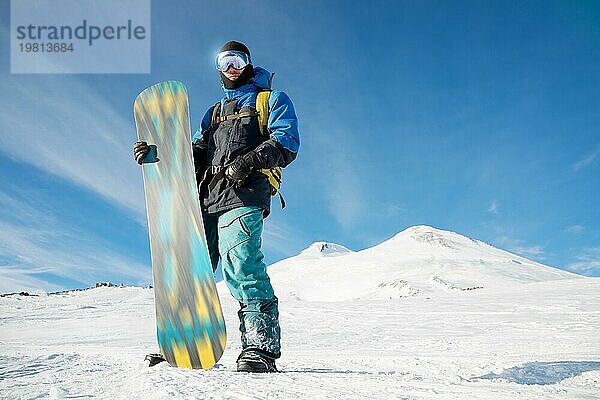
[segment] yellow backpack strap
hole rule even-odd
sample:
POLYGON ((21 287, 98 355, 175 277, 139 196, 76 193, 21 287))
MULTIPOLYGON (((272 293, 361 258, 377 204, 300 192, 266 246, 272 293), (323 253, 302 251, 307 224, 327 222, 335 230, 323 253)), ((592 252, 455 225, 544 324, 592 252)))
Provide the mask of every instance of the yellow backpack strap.
POLYGON ((259 114, 258 116, 259 126, 260 131, 262 135, 268 135, 268 130, 269 108, 269 100, 271 92, 270 90, 262 90, 257 95, 256 104, 256 108, 259 114))
POLYGON ((217 102, 213 108, 211 118, 211 125, 217 124, 221 122, 219 117, 220 113, 220 111, 221 101, 217 102))
MULTIPOLYGON (((258 115, 259 128, 262 135, 268 135, 269 104, 269 100, 271 92, 270 90, 264 90, 257 93, 256 108, 258 115)), ((269 169, 262 169, 261 172, 267 176, 272 190, 272 194, 279 196, 282 208, 285 208, 285 201, 279 191, 281 183, 282 173, 282 169, 279 167, 269 169)))

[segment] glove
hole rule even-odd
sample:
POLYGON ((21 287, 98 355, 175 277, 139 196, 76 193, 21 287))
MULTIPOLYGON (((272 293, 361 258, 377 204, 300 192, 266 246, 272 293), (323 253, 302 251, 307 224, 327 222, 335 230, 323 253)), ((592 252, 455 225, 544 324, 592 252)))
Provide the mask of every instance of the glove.
POLYGON ((239 157, 232 162, 225 170, 225 176, 231 181, 235 183, 239 186, 243 184, 243 182, 250 174, 255 168, 259 168, 262 163, 259 155, 254 151, 250 151, 244 155, 239 157))
POLYGON ((148 153, 150 150, 150 148, 146 141, 139 141, 134 143, 133 148, 134 155, 134 159, 137 163, 141 165, 144 158, 148 153))
POLYGON ((206 163, 208 143, 203 141, 202 142, 199 138, 192 143, 193 157, 196 179, 197 184, 200 185, 204 177, 207 167, 206 163))

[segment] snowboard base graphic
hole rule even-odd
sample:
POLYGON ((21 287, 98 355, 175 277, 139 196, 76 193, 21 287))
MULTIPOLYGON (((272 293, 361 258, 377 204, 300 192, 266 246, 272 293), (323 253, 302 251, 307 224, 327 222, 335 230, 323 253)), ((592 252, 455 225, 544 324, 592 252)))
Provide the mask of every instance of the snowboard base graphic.
POLYGON ((196 369, 209 369, 220 359, 226 344, 226 331, 208 252, 201 216, 193 165, 187 91, 184 85, 177 81, 167 81, 151 86, 140 93, 134 103, 134 114, 138 139, 155 146, 142 165, 149 231, 154 285, 158 343, 162 354, 171 365, 196 369))

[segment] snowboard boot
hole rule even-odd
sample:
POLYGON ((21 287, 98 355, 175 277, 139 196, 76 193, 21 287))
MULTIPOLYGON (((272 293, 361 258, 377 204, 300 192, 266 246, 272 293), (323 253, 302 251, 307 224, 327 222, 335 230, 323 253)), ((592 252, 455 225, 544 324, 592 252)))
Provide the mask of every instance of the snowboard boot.
POLYGON ((161 362, 166 361, 166 360, 161 354, 153 353, 155 354, 150 354, 146 355, 145 360, 145 361, 149 361, 149 367, 152 367, 161 362))
POLYGON ((256 349, 245 349, 239 356, 237 360, 237 371, 240 372, 265 373, 278 372, 275 363, 275 359, 261 351, 256 349))

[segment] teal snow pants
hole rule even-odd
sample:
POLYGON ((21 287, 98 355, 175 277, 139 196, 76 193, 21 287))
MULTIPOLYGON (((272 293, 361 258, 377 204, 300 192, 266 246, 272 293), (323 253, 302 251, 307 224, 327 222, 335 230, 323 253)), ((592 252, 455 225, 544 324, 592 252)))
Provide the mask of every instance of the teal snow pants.
POLYGON ((274 358, 280 357, 280 333, 278 307, 278 300, 273 291, 263 258, 261 248, 263 224, 263 209, 255 206, 240 207, 220 214, 204 214, 203 219, 212 266, 215 271, 220 257, 222 266, 224 279, 232 295, 240 304, 239 316, 242 346, 242 350, 249 349, 258 349, 274 358))

